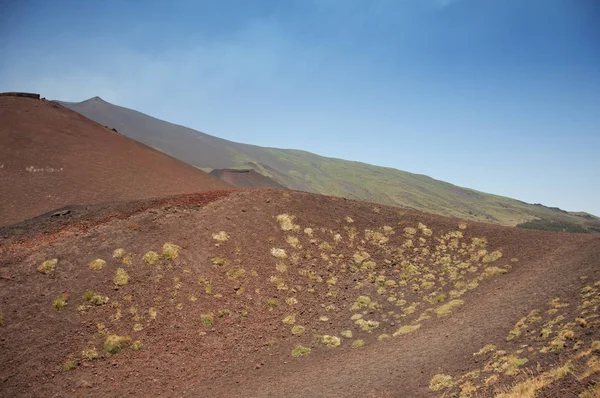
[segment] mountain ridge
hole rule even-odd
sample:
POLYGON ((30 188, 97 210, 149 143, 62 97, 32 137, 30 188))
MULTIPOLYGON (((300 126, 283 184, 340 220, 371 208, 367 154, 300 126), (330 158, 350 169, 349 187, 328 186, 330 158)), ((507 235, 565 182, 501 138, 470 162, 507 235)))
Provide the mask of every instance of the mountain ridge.
POLYGON ((592 215, 587 218, 557 209, 527 203, 523 201, 462 187, 421 174, 412 173, 388 167, 371 165, 363 162, 326 157, 303 150, 273 148, 235 142, 210 135, 184 126, 171 123, 140 112, 109 103, 97 97, 80 102, 59 102, 89 118, 203 170, 222 169, 252 169, 291 189, 350 198, 403 207, 475 221, 480 221, 512 226, 538 221, 538 229, 553 223, 560 223, 562 230, 577 232, 597 231, 588 227, 600 228, 600 219, 592 215))

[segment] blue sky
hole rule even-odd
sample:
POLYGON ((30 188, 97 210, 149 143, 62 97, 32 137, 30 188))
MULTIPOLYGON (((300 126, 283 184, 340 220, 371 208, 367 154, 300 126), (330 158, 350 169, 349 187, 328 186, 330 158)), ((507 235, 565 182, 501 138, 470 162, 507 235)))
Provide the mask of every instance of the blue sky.
POLYGON ((324 155, 398 168, 484 191, 571 210, 584 210, 600 216, 600 2, 593 0, 250 0, 190 1, 44 1, 4 0, 0 10, 0 91, 33 91, 53 99, 80 101, 93 96, 226 139, 266 146, 302 149, 324 155))

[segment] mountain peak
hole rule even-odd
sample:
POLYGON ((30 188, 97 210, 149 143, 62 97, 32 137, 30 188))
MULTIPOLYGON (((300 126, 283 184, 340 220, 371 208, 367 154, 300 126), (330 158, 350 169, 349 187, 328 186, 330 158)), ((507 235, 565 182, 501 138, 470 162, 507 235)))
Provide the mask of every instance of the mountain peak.
POLYGON ((102 98, 98 96, 94 96, 94 97, 88 99, 82 102, 105 102, 102 98))

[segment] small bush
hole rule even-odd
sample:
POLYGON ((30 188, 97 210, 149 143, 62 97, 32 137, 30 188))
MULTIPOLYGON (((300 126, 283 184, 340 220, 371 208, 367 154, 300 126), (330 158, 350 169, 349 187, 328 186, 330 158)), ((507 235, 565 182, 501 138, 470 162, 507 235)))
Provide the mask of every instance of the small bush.
POLYGON ((281 214, 277 216, 276 217, 277 221, 279 222, 282 230, 287 231, 295 231, 299 230, 299 226, 294 224, 295 216, 290 215, 286 214, 281 214))
POLYGON ((201 322, 203 327, 212 327, 214 324, 214 315, 211 311, 211 313, 202 314, 201 317, 201 322))
POLYGON ((300 345, 293 349, 291 353, 292 357, 297 358, 304 355, 309 354, 311 351, 311 349, 300 345))
POLYGON ((273 298, 269 298, 265 300, 265 302, 268 306, 274 308, 272 307, 277 307, 279 304, 278 300, 273 298))
POLYGON ((121 351, 121 349, 129 345, 131 341, 131 338, 127 336, 109 335, 106 339, 104 344, 104 348, 105 352, 112 355, 117 354, 121 351))
POLYGON ((215 266, 219 268, 223 268, 229 265, 229 263, 226 259, 219 257, 215 257, 211 259, 211 261, 213 264, 215 266))
POLYGON ((113 258, 118 259, 122 259, 126 254, 125 250, 122 248, 118 248, 113 251, 113 258))
POLYGON ((352 348, 357 348, 363 346, 365 343, 365 341, 361 339, 356 339, 358 340, 354 340, 351 345, 352 348))
POLYGON ((131 348, 132 349, 137 351, 142 349, 143 347, 143 343, 139 340, 137 340, 132 343, 131 348))
POLYGON ((128 284, 129 278, 129 276, 127 272, 122 268, 118 268, 116 271, 115 277, 113 279, 114 283, 118 286, 122 286, 128 284))
POLYGON ((370 305, 372 301, 370 297, 368 296, 359 296, 355 301, 352 307, 350 307, 354 310, 366 307, 370 305))
POLYGON ((72 359, 68 359, 63 365, 63 369, 66 371, 72 370, 76 368, 77 367, 77 363, 72 359))
POLYGON ((352 338, 353 336, 353 332, 350 330, 345 330, 341 332, 341 336, 347 338, 352 338))
POLYGON ((286 249, 276 248, 272 248, 271 250, 271 254, 275 257, 281 259, 287 258, 287 254, 285 250, 286 249))
POLYGON ((326 335, 320 335, 315 337, 315 339, 317 343, 323 344, 329 347, 337 347, 341 344, 341 340, 340 338, 336 336, 326 335))
POLYGON ((83 296, 83 299, 88 302, 89 302, 94 305, 99 306, 106 304, 109 300, 108 296, 103 296, 96 293, 91 290, 86 290, 86 291, 83 296))
POLYGON ((486 278, 493 277, 491 276, 506 274, 508 271, 505 269, 494 266, 492 266, 484 269, 485 270, 481 273, 481 277, 486 278))
POLYGON ((53 301, 53 307, 60 311, 61 310, 67 305, 67 302, 68 298, 67 294, 63 294, 63 295, 56 297, 53 301))
POLYGON ((287 271, 287 267, 284 263, 278 262, 276 265, 276 270, 282 273, 288 272, 287 271))
POLYGON ((106 265, 106 261, 105 261, 101 259, 96 259, 89 263, 88 267, 92 270, 98 271, 102 269, 106 265))
POLYGON ((163 256, 167 259, 174 260, 178 258, 179 257, 179 253, 180 247, 172 243, 165 243, 162 248, 162 252, 163 256))
POLYGON ((300 335, 304 333, 305 331, 305 327, 300 325, 294 325, 296 326, 292 327, 291 332, 294 335, 300 335))
POLYGON ((82 350, 81 355, 82 359, 87 361, 91 361, 100 357, 99 353, 97 351, 94 347, 92 347, 82 350))
POLYGON ((289 306, 294 305, 298 303, 298 300, 294 297, 289 297, 285 299, 286 303, 286 304, 291 305, 289 306))
POLYGON ((158 253, 154 251, 148 251, 143 257, 144 262, 145 262, 149 265, 153 265, 158 261, 160 257, 158 253))
POLYGON ((227 277, 232 280, 236 280, 241 278, 245 276, 246 272, 243 268, 232 268, 227 271, 226 274, 227 277))
POLYGON ((38 271, 44 274, 48 275, 52 274, 55 270, 58 260, 58 259, 54 258, 56 259, 47 260, 42 263, 38 268, 38 271))
POLYGON ((499 251, 494 251, 492 252, 487 254, 483 257, 482 262, 487 263, 496 261, 502 257, 502 253, 499 251))
POLYGON ((299 244, 299 239, 296 237, 291 235, 286 237, 286 242, 290 245, 295 248, 298 248, 299 244))
POLYGON ((293 325, 296 321, 296 314, 291 314, 287 316, 281 321, 284 323, 289 325, 293 325))

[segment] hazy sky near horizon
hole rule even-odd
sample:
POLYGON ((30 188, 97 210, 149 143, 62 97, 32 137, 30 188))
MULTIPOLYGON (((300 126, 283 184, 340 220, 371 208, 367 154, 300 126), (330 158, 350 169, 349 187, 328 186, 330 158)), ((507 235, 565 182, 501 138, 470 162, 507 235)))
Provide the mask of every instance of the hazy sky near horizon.
POLYGON ((327 156, 360 161, 426 175, 465 187, 574 211, 587 211, 600 216, 600 1, 591 0, 352 0, 88 1, 71 0, 51 1, 3 0, 0 10, 0 91, 33 91, 53 100, 81 101, 93 96, 226 139, 264 146, 301 149, 327 156))

